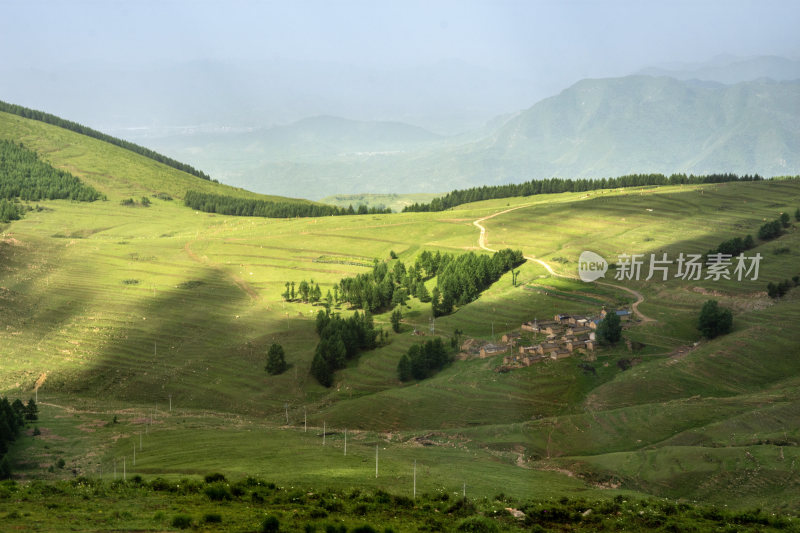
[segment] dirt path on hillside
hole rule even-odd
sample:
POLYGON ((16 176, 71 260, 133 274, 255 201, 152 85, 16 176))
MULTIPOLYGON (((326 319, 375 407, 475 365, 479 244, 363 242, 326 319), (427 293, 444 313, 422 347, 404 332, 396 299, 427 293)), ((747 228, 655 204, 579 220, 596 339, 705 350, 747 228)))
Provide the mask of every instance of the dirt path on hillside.
MULTIPOLYGON (((487 232, 486 228, 482 223, 487 220, 512 211, 533 205, 534 204, 523 204, 525 205, 516 206, 478 219, 473 221, 473 225, 480 229, 480 233, 478 243, 480 248, 492 252, 498 251, 487 246, 487 232)), ((596 281, 595 283, 622 290, 631 294, 637 299, 632 305, 632 309, 635 315, 643 322, 656 322, 655 319, 645 316, 638 308, 639 304, 644 302, 644 296, 637 290, 619 285, 603 281, 596 281)), ((525 259, 538 263, 547 270, 550 275, 567 279, 579 279, 575 276, 570 276, 556 273, 549 264, 542 260, 531 256, 524 256, 525 259)))
POLYGON ((259 300, 259 295, 244 279, 234 274, 228 272, 223 268, 208 261, 200 257, 192 251, 190 246, 191 242, 187 242, 184 247, 184 249, 189 257, 194 261, 210 267, 229 276, 236 286, 249 295, 254 300, 259 300))

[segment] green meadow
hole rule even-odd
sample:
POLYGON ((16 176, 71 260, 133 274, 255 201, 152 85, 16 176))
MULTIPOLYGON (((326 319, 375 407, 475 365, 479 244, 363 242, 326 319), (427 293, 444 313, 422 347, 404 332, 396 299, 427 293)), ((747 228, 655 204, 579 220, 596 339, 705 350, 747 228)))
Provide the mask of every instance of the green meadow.
POLYGON ((199 179, 113 146, 55 127, 0 113, 0 137, 22 142, 55 167, 66 169, 109 197, 93 204, 46 200, 20 220, 3 226, 0 244, 0 393, 12 398, 38 397, 41 418, 14 445, 11 464, 19 483, 66 480, 81 476, 110 483, 124 475, 177 480, 219 471, 234 481, 251 475, 301 490, 381 491, 411 496, 415 460, 418 491, 490 499, 500 492, 518 499, 650 497, 797 513, 800 380, 800 298, 796 289, 777 301, 766 296, 766 284, 800 274, 800 240, 794 219, 786 234, 749 251, 763 255, 758 281, 614 280, 610 269, 604 286, 574 279, 580 252, 591 249, 615 263, 619 254, 703 253, 731 237, 755 234, 761 224, 800 207, 800 182, 792 180, 596 191, 477 202, 442 212, 287 219, 233 217, 195 212, 180 201, 187 190, 258 198, 263 196, 199 179), (480 251, 475 220, 497 214, 483 223, 489 248, 510 247, 547 262, 561 277, 530 260, 522 266, 516 287, 508 273, 473 302, 431 323, 430 305, 410 300, 399 334, 391 331, 388 311, 373 318, 388 335, 386 344, 361 355, 337 372, 331 389, 323 388, 308 374, 317 341, 313 319, 322 306, 282 301, 285 282, 314 279, 324 293, 343 277, 366 272, 374 259, 388 262, 392 251, 408 264, 424 250, 451 252, 480 251), (400 383, 396 363, 412 344, 435 335, 494 340, 528 320, 552 318, 555 313, 597 314, 601 307, 628 307, 635 298, 614 284, 634 288, 645 297, 638 310, 655 321, 625 323, 624 337, 644 345, 632 353, 623 344, 598 351, 590 373, 578 356, 497 373, 502 357, 456 361, 424 382, 400 383), (695 326, 700 307, 711 297, 734 311, 734 331, 713 341, 702 340, 695 326), (285 348, 289 370, 275 377, 264 372, 266 350, 274 342, 285 348), (150 197, 151 207, 120 205, 121 199, 150 197), (626 371, 617 363, 623 358, 633 363, 626 371), (375 448, 379 454, 379 476, 375 477, 375 448))

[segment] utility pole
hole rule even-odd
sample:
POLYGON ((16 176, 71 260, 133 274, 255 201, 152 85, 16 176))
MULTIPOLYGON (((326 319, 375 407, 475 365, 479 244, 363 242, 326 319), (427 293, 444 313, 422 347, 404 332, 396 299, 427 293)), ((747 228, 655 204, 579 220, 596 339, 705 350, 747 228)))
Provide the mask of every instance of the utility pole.
POLYGON ((169 410, 171 413, 172 409, 171 406, 171 402, 172 394, 169 394, 169 410))
POLYGON ((136 464, 136 448, 135 443, 134 441, 133 448, 133 466, 137 465, 136 464))
POLYGON ((304 432, 307 432, 307 417, 306 408, 304 405, 304 432))
POLYGON ((326 423, 324 420, 323 425, 323 446, 325 446, 326 430, 326 423))
POLYGON ((347 430, 345 427, 344 434, 344 454, 346 457, 347 447, 347 430))
POLYGON ((140 440, 139 438, 140 442, 140 446, 139 448, 141 451, 142 447, 142 436, 141 432, 139 432, 140 440))
POLYGON ((288 409, 288 402, 285 402, 284 406, 285 408, 285 412, 286 422, 287 426, 289 424, 288 409))
POLYGON ((462 497, 465 498, 466 498, 466 494, 465 489, 466 484, 464 480, 462 491, 462 497))
POLYGON ((417 498, 416 497, 416 459, 414 460, 413 477, 413 499, 417 498))
POLYGON ((127 458, 123 457, 123 481, 127 480, 126 479, 126 459, 127 458))
POLYGON ((376 454, 375 459, 376 457, 375 473, 375 477, 378 478, 378 446, 376 443, 376 454))

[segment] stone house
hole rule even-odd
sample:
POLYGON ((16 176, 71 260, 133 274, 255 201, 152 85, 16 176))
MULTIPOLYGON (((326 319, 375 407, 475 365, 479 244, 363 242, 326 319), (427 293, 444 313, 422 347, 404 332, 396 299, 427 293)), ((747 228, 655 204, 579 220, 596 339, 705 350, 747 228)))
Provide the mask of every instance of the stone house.
POLYGON ((480 348, 480 358, 485 358, 490 357, 504 353, 509 350, 507 345, 493 344, 486 344, 480 348))

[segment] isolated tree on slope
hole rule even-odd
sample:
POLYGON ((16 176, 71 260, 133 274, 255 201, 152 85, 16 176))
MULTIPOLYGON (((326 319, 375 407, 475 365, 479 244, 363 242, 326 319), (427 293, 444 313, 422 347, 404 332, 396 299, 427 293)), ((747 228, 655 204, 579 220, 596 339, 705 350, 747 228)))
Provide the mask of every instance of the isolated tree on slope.
POLYGON ((286 370, 287 366, 285 359, 285 352, 281 345, 277 344, 272 344, 268 350, 266 367, 265 368, 268 373, 272 375, 277 375, 282 373, 286 370))
POLYGON ((708 300, 703 306, 698 321, 698 328, 703 336, 712 339, 720 335, 730 332, 732 328, 732 312, 728 309, 719 307, 717 300, 708 300))
POLYGON ((597 337, 601 344, 614 345, 621 339, 621 334, 622 330, 620 317, 614 312, 609 312, 598 325, 597 330, 597 337))

